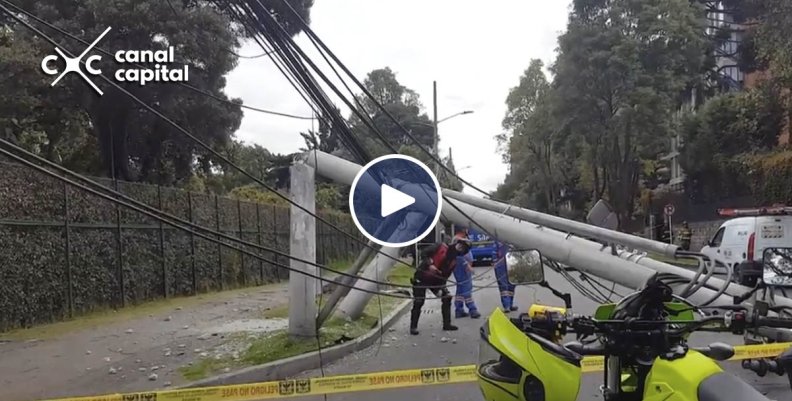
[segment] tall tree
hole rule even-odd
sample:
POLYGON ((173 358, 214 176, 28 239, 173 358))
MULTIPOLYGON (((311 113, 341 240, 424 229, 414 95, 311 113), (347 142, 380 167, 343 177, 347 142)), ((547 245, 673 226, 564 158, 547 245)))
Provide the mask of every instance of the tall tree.
POLYGON ((557 214, 558 199, 562 187, 572 177, 564 175, 572 170, 560 169, 566 140, 562 120, 555 120, 552 88, 543 70, 544 65, 541 60, 534 59, 521 77, 518 86, 511 89, 506 100, 507 112, 502 124, 504 132, 496 137, 504 159, 510 166, 510 171, 506 181, 512 183, 511 187, 503 188, 500 194, 519 203, 523 206, 530 207, 557 214), (520 177, 516 182, 511 176, 520 177))
POLYGON ((584 157, 594 198, 607 197, 623 223, 630 219, 635 205, 642 159, 655 157, 666 144, 669 136, 671 116, 679 108, 680 94, 699 80, 706 42, 703 33, 705 28, 704 13, 700 6, 687 0, 642 1, 628 0, 597 1, 592 0, 575 0, 567 31, 559 39, 559 57, 553 68, 555 76, 554 87, 559 97, 559 115, 567 116, 569 132, 584 144, 584 157))
MULTIPOLYGON (((398 82, 395 73, 388 67, 371 71, 364 82, 365 87, 384 108, 425 147, 431 149, 434 137, 434 130, 432 122, 424 112, 417 93, 398 82)), ((358 96, 363 107, 360 111, 364 114, 368 112, 375 126, 381 131, 384 137, 391 145, 397 149, 404 145, 414 146, 415 145, 398 125, 376 106, 372 100, 365 96, 358 96)), ((349 120, 354 135, 376 156, 384 154, 389 152, 380 139, 368 128, 364 124, 358 116, 353 114, 349 120)))
POLYGON ((769 70, 772 76, 788 88, 792 87, 792 43, 789 39, 789 34, 792 30, 792 3, 786 0, 727 0, 726 5, 726 13, 734 17, 735 21, 743 26, 733 28, 743 31, 745 40, 740 52, 748 70, 769 70))

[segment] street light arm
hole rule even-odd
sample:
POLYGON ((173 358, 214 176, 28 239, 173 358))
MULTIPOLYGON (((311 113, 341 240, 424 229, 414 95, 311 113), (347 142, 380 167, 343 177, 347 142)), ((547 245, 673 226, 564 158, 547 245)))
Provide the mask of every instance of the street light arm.
MULTIPOLYGON (((468 111, 462 111, 437 121, 438 125, 441 122, 448 120, 452 118, 460 115, 471 114, 474 112, 470 110, 466 110, 468 111)), ((414 121, 416 122, 411 122, 411 124, 422 125, 430 127, 434 127, 434 124, 431 123, 427 123, 419 121, 414 121)))
POLYGON ((474 112, 471 110, 468 110, 460 112, 457 113, 437 121, 438 125, 439 123, 450 119, 457 116, 462 115, 471 114, 474 112))

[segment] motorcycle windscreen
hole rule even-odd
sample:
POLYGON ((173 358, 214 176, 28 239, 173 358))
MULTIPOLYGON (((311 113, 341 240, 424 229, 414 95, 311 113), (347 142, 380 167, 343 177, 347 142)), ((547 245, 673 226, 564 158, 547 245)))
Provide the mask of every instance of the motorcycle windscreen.
POLYGON ((517 327, 502 311, 495 310, 482 330, 482 342, 479 349, 479 375, 482 382, 499 384, 501 389, 516 389, 519 399, 537 399, 538 394, 543 394, 547 400, 562 401, 573 401, 577 398, 582 374, 578 359, 577 364, 566 359, 561 354, 572 352, 557 344, 553 344, 548 340, 531 338, 517 327), (514 385, 514 380, 519 373, 521 381, 514 385))
POLYGON ((479 387, 485 400, 490 401, 522 400, 521 394, 521 381, 526 372, 512 360, 498 352, 487 340, 483 334, 480 338, 477 371, 479 387))

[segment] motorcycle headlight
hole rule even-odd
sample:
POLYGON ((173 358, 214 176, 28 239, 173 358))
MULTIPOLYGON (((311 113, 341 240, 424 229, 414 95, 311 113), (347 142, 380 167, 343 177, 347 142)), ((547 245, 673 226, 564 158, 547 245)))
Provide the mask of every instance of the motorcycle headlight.
POLYGON ((543 383, 535 376, 527 376, 523 388, 523 395, 525 400, 534 401, 545 401, 545 392, 543 383))

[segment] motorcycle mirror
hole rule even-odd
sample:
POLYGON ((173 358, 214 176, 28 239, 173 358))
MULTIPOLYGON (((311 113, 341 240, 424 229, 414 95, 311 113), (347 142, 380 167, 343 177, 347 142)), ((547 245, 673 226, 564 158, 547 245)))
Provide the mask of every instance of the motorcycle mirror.
POLYGON ((792 248, 766 248, 763 254, 762 270, 763 269, 762 281, 767 285, 782 287, 792 287, 792 248))
POLYGON ((506 253, 506 263, 509 280, 513 285, 523 285, 536 284, 544 282, 544 274, 542 256, 538 250, 514 250, 506 253))

